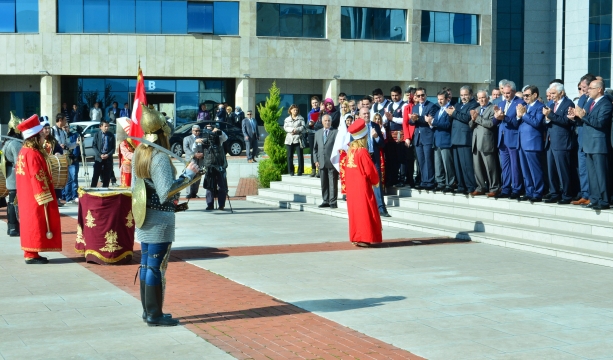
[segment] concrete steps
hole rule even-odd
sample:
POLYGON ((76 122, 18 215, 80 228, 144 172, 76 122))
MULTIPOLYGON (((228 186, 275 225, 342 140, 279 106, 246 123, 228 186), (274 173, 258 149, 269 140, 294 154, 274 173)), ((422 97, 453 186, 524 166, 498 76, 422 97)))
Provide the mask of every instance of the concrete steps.
MULTIPOLYGON (((463 195, 435 193, 431 191, 419 191, 408 188, 393 188, 385 199, 391 218, 381 218, 384 225, 393 227, 426 232, 442 236, 447 236, 555 256, 562 258, 609 266, 613 265, 613 211, 597 212, 570 205, 519 202, 515 200, 503 199, 496 200, 482 196, 472 197, 463 195)), ((346 201, 338 201, 339 209, 317 208, 321 201, 320 179, 303 176, 283 176, 282 181, 271 183, 271 189, 260 189, 258 196, 248 197, 248 200, 274 206, 324 214, 330 216, 347 218, 346 201)))

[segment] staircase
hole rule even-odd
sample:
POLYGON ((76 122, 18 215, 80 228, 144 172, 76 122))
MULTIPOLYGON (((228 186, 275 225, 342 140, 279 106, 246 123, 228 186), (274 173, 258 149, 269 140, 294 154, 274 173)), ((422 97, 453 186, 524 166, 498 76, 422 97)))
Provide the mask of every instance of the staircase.
MULTIPOLYGON (((479 242, 549 255, 572 260, 613 267, 613 209, 597 212, 571 205, 519 202, 515 200, 503 199, 496 200, 482 196, 474 197, 411 189, 407 188, 392 188, 389 195, 385 199, 391 218, 382 218, 383 225, 479 242)), ((259 189, 259 196, 248 196, 247 200, 263 204, 345 218, 347 217, 347 203, 339 199, 338 209, 322 208, 317 207, 321 202, 320 179, 307 176, 295 176, 283 175, 282 181, 271 183, 270 189, 259 189)))

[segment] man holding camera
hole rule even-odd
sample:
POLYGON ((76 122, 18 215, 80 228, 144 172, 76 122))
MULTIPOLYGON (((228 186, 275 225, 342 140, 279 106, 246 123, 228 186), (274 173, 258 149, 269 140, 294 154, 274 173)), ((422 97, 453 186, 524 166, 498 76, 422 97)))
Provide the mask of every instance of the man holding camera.
MULTIPOLYGON (((203 155, 202 151, 198 152, 192 149, 196 141, 196 140, 200 138, 201 130, 200 126, 195 123, 192 127, 192 134, 184 138, 183 142, 183 146, 186 158, 191 162, 194 162, 198 167, 202 167, 203 163, 203 155)), ((186 197, 187 199, 194 198, 198 198, 197 194, 200 183, 200 180, 190 186, 188 194, 186 197)))
POLYGON ((206 190, 207 210, 214 210, 214 198, 217 197, 219 210, 224 210, 227 193, 226 169, 227 165, 223 143, 229 138, 224 132, 215 127, 210 123, 208 123, 200 138, 196 138, 192 147, 192 151, 203 154, 202 163, 202 167, 206 168, 206 172, 203 186, 206 190))

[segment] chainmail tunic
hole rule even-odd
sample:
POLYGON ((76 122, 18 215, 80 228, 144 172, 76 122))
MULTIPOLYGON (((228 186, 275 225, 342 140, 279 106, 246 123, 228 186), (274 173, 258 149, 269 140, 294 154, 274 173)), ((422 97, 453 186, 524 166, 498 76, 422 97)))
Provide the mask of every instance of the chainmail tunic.
MULTIPOLYGON (((145 243, 159 243, 174 242, 175 238, 175 213, 171 212, 161 211, 147 208, 145 220, 141 228, 136 228, 136 236, 139 241, 145 243)), ((143 179, 147 185, 155 190, 160 199, 160 203, 166 203, 168 194, 176 186, 175 177, 176 171, 167 155, 154 149, 152 153, 152 158, 150 171, 151 179, 143 179)), ((134 167, 137 162, 136 153, 132 162, 132 177, 134 180, 132 186, 136 183, 137 178, 134 167)), ((172 199, 178 199, 180 195, 178 192, 172 199)))
POLYGON ((16 190, 16 179, 14 169, 15 164, 17 163, 18 155, 22 147, 22 143, 16 140, 7 140, 2 149, 4 156, 6 157, 6 161, 9 161, 14 165, 6 167, 6 188, 9 190, 16 190))

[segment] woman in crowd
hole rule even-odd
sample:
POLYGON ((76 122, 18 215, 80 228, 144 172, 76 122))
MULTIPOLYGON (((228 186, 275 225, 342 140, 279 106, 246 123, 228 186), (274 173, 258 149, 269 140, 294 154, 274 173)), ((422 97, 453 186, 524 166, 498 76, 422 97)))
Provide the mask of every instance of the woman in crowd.
POLYGON ((350 113, 351 111, 350 106, 348 101, 344 101, 341 105, 340 103, 341 110, 340 108, 340 118, 343 119, 345 118, 345 115, 350 113))
POLYGON ((236 115, 233 111, 233 109, 231 106, 227 106, 226 109, 226 113, 225 122, 234 125, 236 121, 236 115))
POLYGON ((333 153, 331 161, 335 167, 339 172, 339 177, 341 184, 341 193, 343 196, 343 200, 346 200, 346 182, 344 165, 346 165, 347 149, 348 151, 350 140, 350 136, 348 129, 353 122, 353 116, 349 113, 345 115, 345 116, 339 127, 332 153, 333 153))
MULTIPOLYGON (((165 286, 165 273, 168 263, 171 246, 175 238, 175 220, 176 202, 179 198, 181 190, 188 186, 191 179, 195 177, 199 170, 197 165, 190 163, 186 168, 183 174, 176 179, 176 170, 168 155, 150 146, 142 143, 136 148, 133 159, 133 183, 137 184, 140 178, 144 183, 147 193, 145 218, 141 226, 136 228, 136 235, 141 244, 140 290, 143 309, 143 320, 150 326, 174 326, 180 323, 169 314, 164 314, 162 310, 165 286)), ((144 138, 167 149, 169 148, 168 138, 170 134, 170 129, 164 117, 157 111, 141 105, 143 110, 141 124, 144 134, 144 138)))
POLYGON ((332 129, 338 129, 340 122, 340 112, 335 108, 333 100, 330 98, 326 98, 322 104, 323 109, 322 110, 320 114, 319 119, 323 119, 323 115, 327 114, 331 116, 332 122, 332 126, 331 124, 332 129))
MULTIPOLYGON (((389 141, 387 137, 386 130, 386 129, 383 125, 383 121, 382 117, 379 113, 375 113, 375 114, 372 121, 380 126, 384 141, 385 142, 387 143, 389 141)), ((381 186, 385 186, 385 168, 386 170, 384 152, 383 148, 379 148, 380 153, 380 157, 381 171, 382 182, 381 186)))
POLYGON ((346 175, 347 204, 349 223, 349 239, 355 246, 369 246, 373 243, 382 243, 382 225, 373 188, 379 186, 379 176, 366 147, 367 143, 368 129, 363 119, 357 119, 348 130, 353 138, 347 153, 347 160, 344 166, 346 175))
POLYGON ((288 172, 292 177, 294 174, 293 155, 296 150, 298 154, 298 170, 297 175, 300 176, 304 173, 304 166, 303 149, 304 147, 302 134, 305 129, 305 125, 303 117, 299 113, 298 105, 292 104, 288 111, 289 116, 284 120, 284 129, 286 133, 285 143, 287 152, 288 172))
POLYGON ((201 121, 210 120, 210 113, 206 108, 206 106, 203 102, 201 105, 200 103, 200 108, 197 115, 197 121, 201 121))

